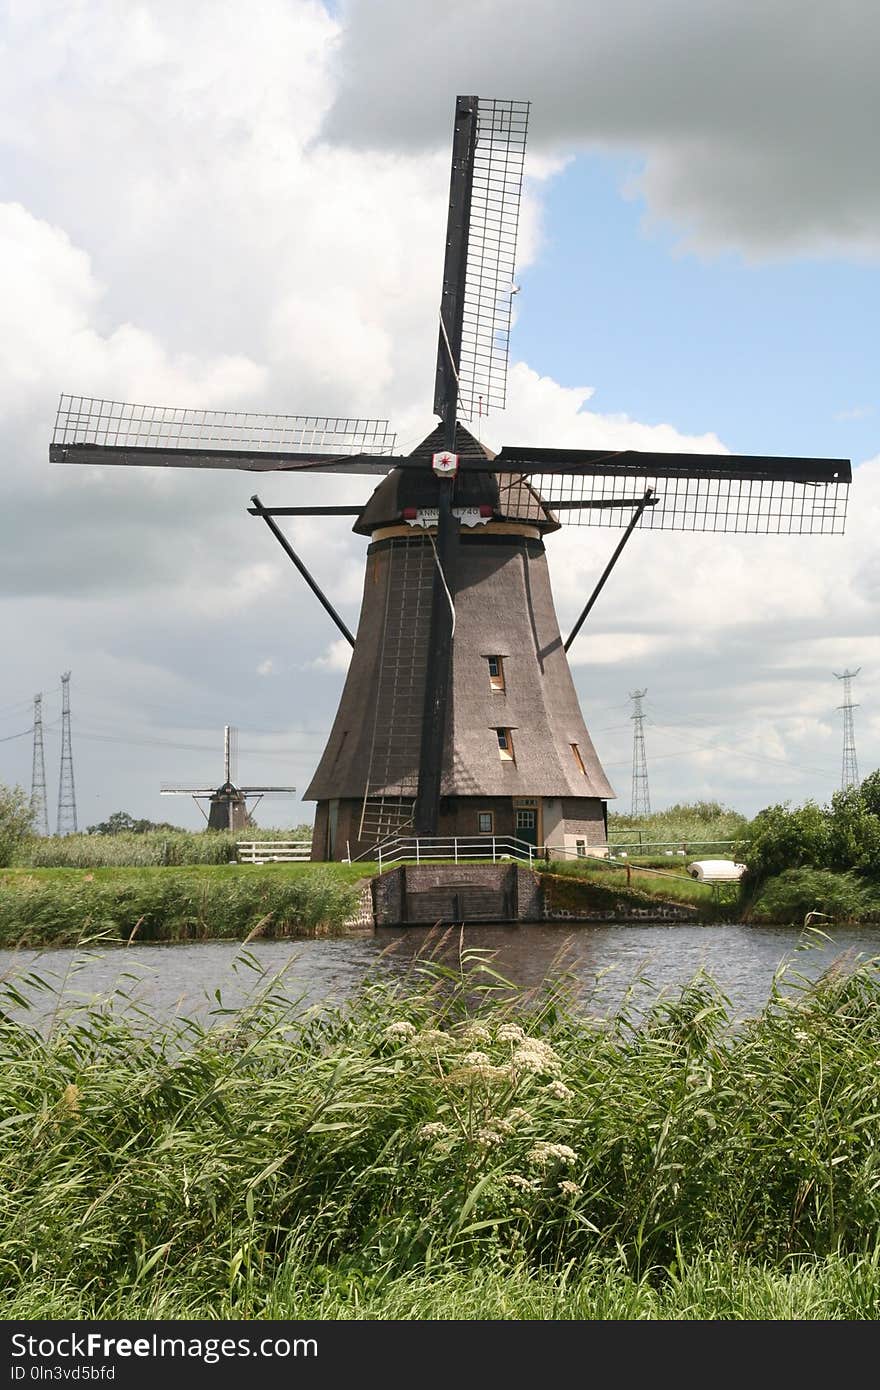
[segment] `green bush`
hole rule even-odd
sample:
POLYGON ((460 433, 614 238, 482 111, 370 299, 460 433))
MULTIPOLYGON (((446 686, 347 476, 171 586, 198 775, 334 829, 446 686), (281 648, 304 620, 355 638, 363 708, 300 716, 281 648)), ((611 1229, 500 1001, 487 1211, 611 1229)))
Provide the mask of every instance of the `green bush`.
MULTIPOLYGON (((746 910, 759 904, 765 915, 773 912, 772 903, 782 911, 797 913, 810 894, 809 885, 838 902, 833 914, 861 920, 873 901, 870 885, 880 873, 880 770, 867 776, 860 786, 836 792, 824 808, 811 801, 793 809, 788 803, 766 807, 750 823, 740 853, 749 870, 743 883, 742 904, 746 910), (826 877, 791 876, 795 870, 825 871, 826 877), (837 892, 832 892, 832 873, 843 876, 837 892), (780 875, 785 882, 766 892, 780 875), (862 875, 867 885, 863 894, 857 878, 862 875)), ((813 900, 803 910, 824 910, 813 900)))
POLYGON ((741 851, 752 885, 788 869, 806 866, 825 867, 828 863, 829 826, 827 812, 811 800, 793 810, 788 803, 773 805, 761 811, 748 826, 741 851))
POLYGON ((834 793, 828 815, 827 848, 827 862, 830 867, 843 870, 853 868, 875 874, 880 873, 880 815, 870 808, 876 803, 873 786, 866 791, 863 786, 834 793))
POLYGON ((23 789, 19 785, 11 788, 0 784, 0 867, 8 865, 32 832, 34 816, 33 808, 23 789))
POLYGON ((880 918, 880 894, 874 884, 852 872, 839 873, 809 868, 788 869, 764 882, 747 912, 749 921, 802 924, 810 912, 818 912, 837 921, 863 921, 880 918))

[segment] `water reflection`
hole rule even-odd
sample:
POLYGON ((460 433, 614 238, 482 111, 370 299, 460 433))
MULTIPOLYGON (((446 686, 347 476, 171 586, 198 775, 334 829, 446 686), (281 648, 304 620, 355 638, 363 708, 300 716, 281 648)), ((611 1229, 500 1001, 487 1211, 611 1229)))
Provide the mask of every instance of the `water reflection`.
POLYGON ((339 1004, 352 996, 370 972, 403 979, 418 973, 424 960, 435 959, 452 971, 471 971, 484 960, 503 978, 528 991, 540 991, 563 978, 575 1007, 596 1017, 614 1013, 629 994, 637 1011, 662 992, 676 993, 702 969, 710 974, 730 1001, 734 1021, 759 1013, 768 998, 776 971, 787 962, 788 989, 798 988, 798 979, 815 980, 837 960, 880 956, 880 927, 834 929, 828 936, 784 927, 665 925, 568 927, 549 924, 467 926, 442 932, 425 928, 383 928, 361 937, 316 941, 209 942, 96 949, 0 952, 0 979, 11 983, 32 1002, 26 1015, 10 998, 3 1005, 7 1013, 44 1026, 62 1012, 112 997, 113 1007, 161 1018, 188 1017, 210 1024, 270 987, 301 1008, 324 1003, 339 1004))

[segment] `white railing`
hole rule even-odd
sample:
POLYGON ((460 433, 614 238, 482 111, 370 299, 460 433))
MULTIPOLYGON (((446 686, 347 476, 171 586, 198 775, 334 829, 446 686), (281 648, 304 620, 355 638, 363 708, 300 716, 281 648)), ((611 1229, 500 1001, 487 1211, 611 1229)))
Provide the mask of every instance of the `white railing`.
POLYGON ((271 862, 280 862, 309 860, 311 856, 311 840, 292 840, 278 841, 256 840, 237 843, 238 862, 257 864, 271 862))
POLYGON ((513 837, 494 836, 476 837, 397 837, 381 843, 360 859, 373 859, 381 872, 400 863, 451 862, 456 864, 477 861, 494 863, 503 860, 514 860, 530 864, 542 857, 542 852, 533 845, 513 837))

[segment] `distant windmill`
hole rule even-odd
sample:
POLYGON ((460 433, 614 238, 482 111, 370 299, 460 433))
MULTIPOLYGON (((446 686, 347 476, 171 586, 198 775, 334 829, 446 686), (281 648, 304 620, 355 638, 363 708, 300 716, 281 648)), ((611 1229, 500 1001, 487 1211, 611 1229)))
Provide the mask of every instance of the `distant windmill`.
MULTIPOLYGON (((460 96, 456 100, 433 408, 441 423, 409 455, 396 453, 396 437, 383 420, 249 414, 133 404, 62 394, 49 459, 67 464, 235 469, 283 475, 295 505, 265 507, 255 494, 250 511, 272 531, 354 651, 329 739, 305 797, 318 802, 311 857, 319 860, 371 854, 383 838, 412 829, 423 836, 510 836, 565 853, 583 845, 602 853, 608 799, 614 795, 587 730, 567 659, 568 650, 630 535, 637 529, 817 535, 844 531, 850 460, 513 445, 494 453, 459 422, 466 418, 478 432, 485 414, 504 407, 520 200, 529 102, 460 96), (353 531, 368 540, 362 607, 355 636, 343 622, 286 539, 275 517, 354 517, 353 531), (624 532, 567 640, 563 642, 551 591, 544 540, 565 525, 620 527, 624 532), (304 505, 300 479, 324 472, 380 478, 371 497, 353 506, 304 505)), ((232 788, 212 794, 212 815, 231 814, 232 788)))
POLYGON ((237 730, 228 725, 224 729, 224 781, 219 787, 187 786, 176 784, 164 784, 159 791, 164 795, 178 794, 192 796, 205 818, 209 829, 237 831, 247 827, 253 807, 267 794, 293 794, 297 788, 290 786, 237 786, 237 730), (209 801, 209 811, 206 813, 201 803, 204 799, 209 801), (247 803, 250 798, 256 798, 250 808, 247 803))

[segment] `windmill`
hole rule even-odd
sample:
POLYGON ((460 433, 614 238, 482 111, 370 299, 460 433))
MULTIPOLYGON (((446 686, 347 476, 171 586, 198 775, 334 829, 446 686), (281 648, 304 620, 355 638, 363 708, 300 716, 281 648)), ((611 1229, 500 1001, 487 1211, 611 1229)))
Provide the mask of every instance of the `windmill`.
POLYGON ((191 795, 205 817, 208 829, 235 831, 244 829, 249 824, 252 810, 264 795, 282 795, 295 793, 296 788, 289 786, 239 786, 237 780, 237 730, 228 725, 224 727, 224 779, 219 787, 189 786, 166 783, 160 789, 160 795, 191 795), (209 809, 207 814, 200 803, 208 799, 209 809), (248 808, 248 801, 255 798, 252 806, 248 808))
POLYGON ((441 423, 411 454, 400 455, 386 421, 302 416, 265 416, 141 406, 64 395, 61 399, 49 456, 53 462, 241 469, 259 472, 365 474, 382 478, 362 506, 265 506, 255 494, 249 511, 265 522, 354 650, 328 743, 304 799, 318 801, 311 857, 329 859, 369 853, 383 838, 405 829, 423 835, 509 835, 562 852, 601 852, 606 842, 607 799, 614 796, 586 728, 567 661, 568 650, 630 537, 637 528, 776 534, 842 533, 851 471, 848 460, 503 446, 495 455, 465 427, 504 405, 518 223, 529 103, 461 96, 456 101, 433 409, 441 423), (293 548, 276 518, 354 516, 353 531, 369 540, 358 635, 352 634, 293 548), (621 527, 624 532, 566 641, 560 637, 543 540, 565 524, 621 527))

